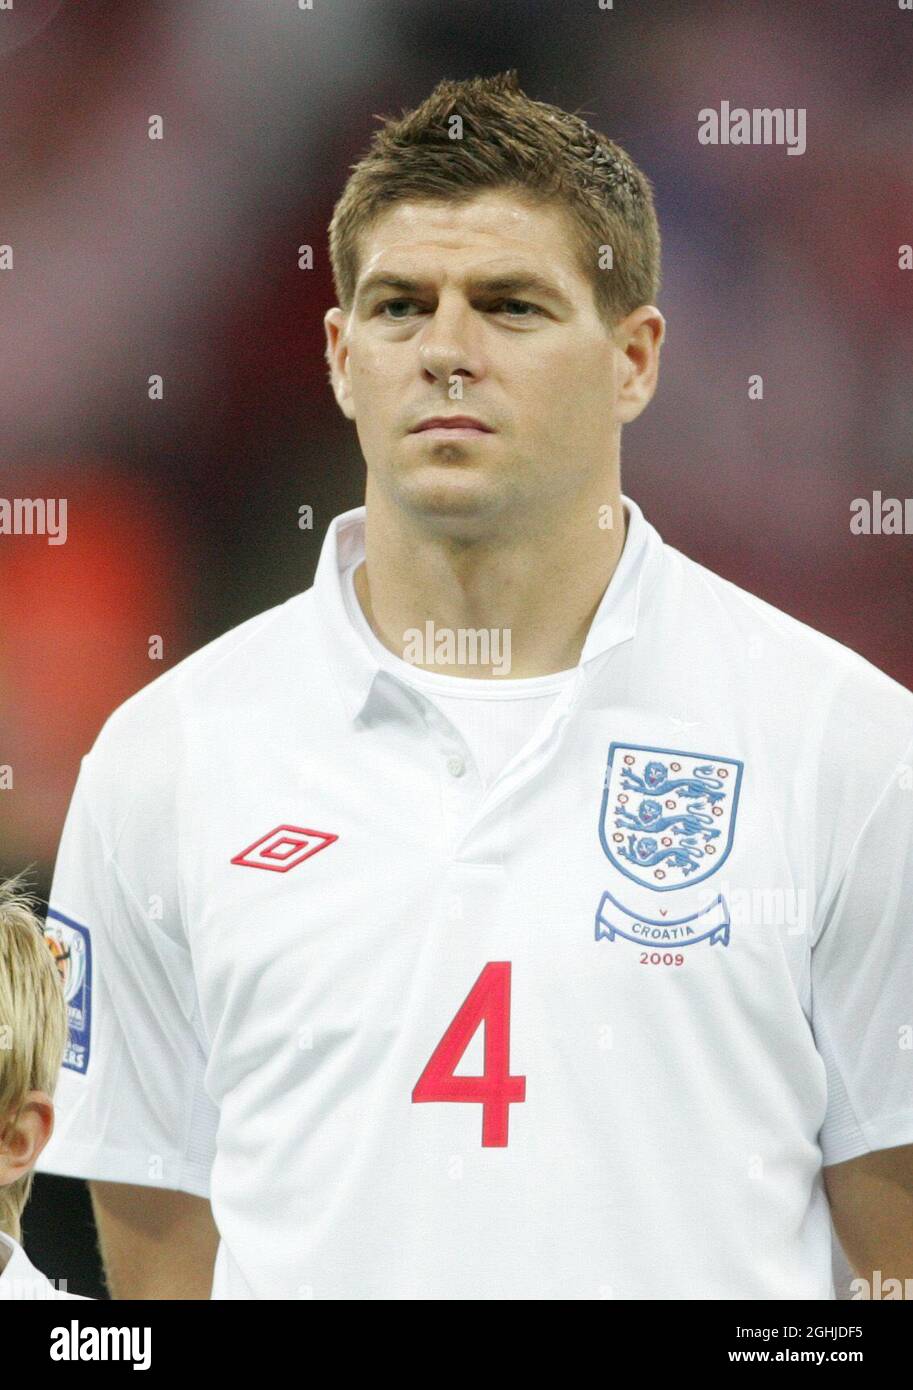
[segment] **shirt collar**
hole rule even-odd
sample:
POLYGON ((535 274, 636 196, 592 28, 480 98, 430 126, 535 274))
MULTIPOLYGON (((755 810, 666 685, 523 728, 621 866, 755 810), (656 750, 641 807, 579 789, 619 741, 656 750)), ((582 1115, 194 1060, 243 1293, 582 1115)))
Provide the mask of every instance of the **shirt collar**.
POLYGON ((56 1297, 56 1292, 48 1279, 33 1266, 22 1247, 16 1240, 0 1231, 0 1259, 6 1259, 5 1267, 0 1272, 0 1299, 19 1299, 52 1298, 56 1297))
MULTIPOLYGON (((365 505, 340 514, 330 522, 322 547, 312 588, 319 622, 325 638, 326 651, 349 719, 354 721, 363 711, 376 686, 383 680, 397 680, 382 665, 350 622, 342 586, 342 576, 349 567, 365 558, 365 505)), ((582 667, 633 637, 636 632, 646 590, 656 570, 664 543, 633 500, 623 495, 622 501, 628 517, 627 533, 620 560, 594 614, 578 663, 582 667)))

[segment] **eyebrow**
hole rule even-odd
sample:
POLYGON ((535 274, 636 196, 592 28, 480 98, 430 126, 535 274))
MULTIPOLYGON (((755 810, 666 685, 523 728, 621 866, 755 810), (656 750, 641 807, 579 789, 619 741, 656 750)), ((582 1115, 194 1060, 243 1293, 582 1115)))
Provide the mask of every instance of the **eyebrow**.
MULTIPOLYGON (((552 280, 531 271, 516 271, 485 277, 477 277, 467 282, 470 290, 488 295, 499 294, 507 296, 531 293, 553 300, 568 310, 574 308, 571 302, 552 280)), ((430 282, 417 280, 392 274, 379 272, 368 277, 356 292, 356 301, 360 303, 379 289, 390 289, 406 295, 426 293, 432 288, 430 282)))

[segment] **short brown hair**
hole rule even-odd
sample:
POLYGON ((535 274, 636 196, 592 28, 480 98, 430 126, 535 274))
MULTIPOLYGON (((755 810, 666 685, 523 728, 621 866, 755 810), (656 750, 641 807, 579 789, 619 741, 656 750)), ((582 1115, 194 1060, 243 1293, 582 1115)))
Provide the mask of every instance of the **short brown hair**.
POLYGON ((378 117, 385 123, 374 135, 368 153, 355 165, 333 213, 329 231, 330 256, 338 303, 346 313, 351 309, 357 280, 362 236, 392 204, 406 199, 467 202, 484 190, 508 190, 536 207, 546 202, 565 207, 576 228, 576 250, 581 270, 592 282, 597 309, 610 326, 641 305, 655 302, 660 282, 660 237, 650 182, 621 148, 592 128, 580 116, 529 98, 520 90, 516 69, 492 76, 441 82, 419 107, 398 117, 378 117), (612 247, 612 270, 600 270, 601 247, 612 247), (450 138, 451 118, 462 118, 461 139, 450 138))
MULTIPOLYGON (((36 913, 36 899, 22 888, 22 874, 0 884, 0 1144, 16 1121, 30 1091, 41 1091, 53 1097, 68 1037, 68 1017, 61 977, 41 922, 36 913)), ((6 1187, 0 1187, 0 1230, 18 1239, 20 1218, 31 1191, 33 1172, 28 1171, 6 1187)))

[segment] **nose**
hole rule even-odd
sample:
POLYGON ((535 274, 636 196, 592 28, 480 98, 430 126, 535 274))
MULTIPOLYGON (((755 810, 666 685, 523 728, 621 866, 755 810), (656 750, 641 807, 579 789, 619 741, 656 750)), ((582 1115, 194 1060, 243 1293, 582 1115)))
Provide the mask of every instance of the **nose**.
POLYGON ((461 300, 446 298, 442 294, 434 312, 423 327, 419 337, 419 358, 425 380, 448 382, 454 377, 475 380, 482 374, 481 346, 478 340, 471 307, 461 300))

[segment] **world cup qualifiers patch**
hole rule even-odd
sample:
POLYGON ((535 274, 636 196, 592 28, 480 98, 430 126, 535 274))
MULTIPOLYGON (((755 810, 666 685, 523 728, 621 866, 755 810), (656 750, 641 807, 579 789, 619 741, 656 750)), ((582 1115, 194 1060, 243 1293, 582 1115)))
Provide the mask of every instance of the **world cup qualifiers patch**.
POLYGON ((87 928, 53 908, 49 908, 44 929, 45 938, 54 957, 62 980, 68 1016, 69 1034, 62 1065, 83 1074, 87 1071, 90 1053, 92 966, 90 933, 87 928))
POLYGON ((613 742, 609 749, 599 828, 601 844, 611 863, 628 878, 654 891, 671 891, 704 880, 724 863, 732 847, 743 767, 738 759, 613 742))

